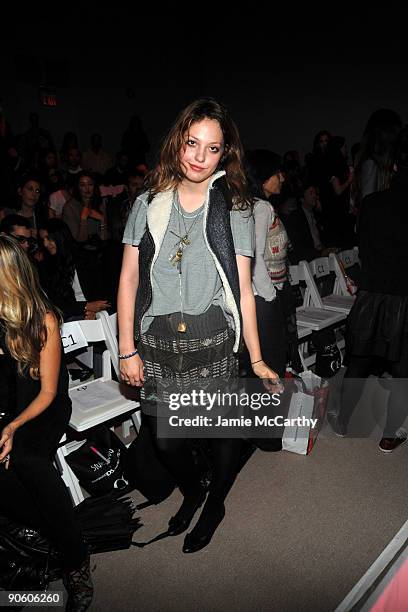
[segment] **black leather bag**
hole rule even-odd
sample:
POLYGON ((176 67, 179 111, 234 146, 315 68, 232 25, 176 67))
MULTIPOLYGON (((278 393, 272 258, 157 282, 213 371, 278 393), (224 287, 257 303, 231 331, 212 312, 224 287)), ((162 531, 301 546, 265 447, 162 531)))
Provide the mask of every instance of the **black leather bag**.
POLYGON ((61 569, 58 555, 48 542, 38 532, 15 523, 0 515, 0 588, 7 590, 42 590, 47 589, 50 582, 61 578, 61 569))
MULTIPOLYGON (((60 579, 62 575, 61 558, 51 543, 37 531, 26 527, 0 515, 0 589, 9 590, 23 590, 40 591, 48 588, 50 582, 60 579)), ((117 497, 121 494, 117 492, 97 498, 89 497, 79 504, 74 510, 90 554, 128 549, 131 545, 134 532, 141 527, 140 519, 134 516, 135 510, 132 498, 126 497, 117 497)))

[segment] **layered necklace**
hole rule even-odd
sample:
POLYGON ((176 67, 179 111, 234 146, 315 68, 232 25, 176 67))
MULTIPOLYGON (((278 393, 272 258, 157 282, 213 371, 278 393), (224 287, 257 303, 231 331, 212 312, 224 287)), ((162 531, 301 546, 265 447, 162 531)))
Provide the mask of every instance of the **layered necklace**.
POLYGON ((180 307, 181 318, 177 328, 178 332, 184 333, 187 329, 187 325, 184 319, 183 290, 183 268, 182 264, 184 251, 187 247, 191 245, 191 233, 196 224, 198 219, 203 213, 203 209, 201 210, 193 216, 186 217, 182 212, 177 189, 174 195, 173 204, 178 214, 178 234, 170 229, 170 233, 174 234, 177 238, 177 241, 174 246, 175 252, 170 255, 169 260, 177 269, 178 273, 179 281, 180 307), (185 218, 193 220, 189 228, 187 229, 185 218))

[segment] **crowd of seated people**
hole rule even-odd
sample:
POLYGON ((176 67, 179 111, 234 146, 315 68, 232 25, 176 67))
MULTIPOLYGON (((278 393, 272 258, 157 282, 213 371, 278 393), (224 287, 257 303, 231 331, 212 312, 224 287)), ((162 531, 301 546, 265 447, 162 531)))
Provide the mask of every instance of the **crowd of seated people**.
MULTIPOLYGON (((2 113, 0 118, 4 124, 3 154, 8 162, 8 169, 0 191, 0 218, 18 214, 24 221, 7 220, 2 232, 9 234, 12 227, 22 246, 28 250, 36 264, 49 263, 50 254, 42 238, 49 219, 60 219, 67 225, 74 245, 75 278, 81 277, 84 301, 108 303, 115 309, 122 254, 122 236, 128 215, 137 196, 143 189, 143 183, 148 169, 146 164, 149 142, 139 118, 133 117, 118 144, 120 148, 114 157, 104 147, 102 133, 91 133, 89 147, 81 154, 79 137, 72 131, 66 131, 58 151, 52 134, 44 127, 39 125, 39 116, 33 113, 29 116, 30 128, 20 137, 15 138, 2 113)), ((282 157, 282 189, 279 195, 273 194, 269 199, 285 228, 289 240, 288 259, 293 264, 357 245, 358 212, 362 197, 374 189, 382 189, 386 184, 390 148, 402 121, 394 111, 380 110, 373 114, 366 126, 361 143, 352 145, 352 164, 349 164, 345 139, 326 130, 319 131, 314 138, 312 151, 305 156, 303 165, 298 151, 290 148, 282 157)))
POLYGON ((102 134, 96 133, 91 134, 90 147, 81 154, 78 136, 72 131, 66 131, 58 151, 53 137, 47 129, 39 125, 39 117, 35 112, 29 115, 29 129, 20 136, 14 136, 3 111, 0 111, 0 139, 2 159, 5 163, 0 178, 0 231, 4 234, 14 236, 39 269, 43 285, 61 308, 65 318, 84 316, 92 317, 98 309, 97 304, 115 307, 122 254, 122 234, 130 210, 137 195, 141 191, 147 170, 145 154, 150 147, 139 118, 133 117, 120 142, 122 149, 116 154, 116 164, 109 152, 104 149, 102 134), (64 286, 55 287, 52 280, 64 272, 64 286), (50 252, 50 244, 57 245, 57 253, 50 252), (77 287, 80 278, 81 290, 74 292, 73 286, 77 287), (76 295, 80 297, 77 307, 72 296, 76 295), (69 250, 69 264, 66 258, 69 250), (53 295, 61 290, 61 295, 53 295))
MULTIPOLYGON (((40 127, 38 115, 31 113, 29 129, 19 137, 14 137, 4 114, 0 113, 2 155, 8 168, 1 174, 0 205, 1 233, 13 236, 28 253, 39 270, 43 285, 62 309, 65 319, 82 316, 91 317, 102 307, 115 311, 123 247, 122 238, 127 219, 138 194, 142 192, 145 177, 148 171, 146 154, 149 150, 149 142, 138 117, 133 117, 118 144, 120 148, 114 158, 104 147, 102 133, 93 132, 89 146, 82 155, 78 136, 72 131, 66 131, 59 149, 55 146, 55 139, 45 127, 40 127), (63 271, 64 283, 56 289, 53 280, 63 271)), ((373 191, 385 189, 390 179, 390 150, 402 123, 395 111, 379 110, 371 116, 363 133, 362 142, 351 146, 353 163, 349 163, 345 139, 326 130, 319 131, 314 138, 312 151, 304 157, 303 165, 298 151, 290 148, 282 157, 282 186, 280 194, 272 194, 267 198, 284 226, 288 239, 287 257, 289 263, 295 264, 302 260, 308 261, 356 245, 359 213, 362 197, 373 191)))

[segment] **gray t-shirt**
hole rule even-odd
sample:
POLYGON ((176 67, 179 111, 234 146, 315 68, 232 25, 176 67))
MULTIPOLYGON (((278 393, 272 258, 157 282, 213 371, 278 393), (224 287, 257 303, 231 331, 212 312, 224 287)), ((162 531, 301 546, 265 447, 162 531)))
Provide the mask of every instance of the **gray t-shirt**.
MULTIPOLYGON (((219 305, 225 313, 225 304, 222 283, 211 254, 206 246, 203 229, 203 221, 204 205, 192 213, 187 213, 179 204, 177 198, 173 198, 172 210, 168 227, 152 272, 152 280, 153 296, 151 304, 144 318, 142 332, 145 333, 155 316, 181 311, 181 299, 183 304, 183 313, 197 315, 206 312, 211 305, 219 305), (191 243, 184 248, 181 263, 181 274, 171 260, 177 252, 180 236, 186 235, 186 229, 191 243)), ((230 212, 231 227, 236 254, 252 257, 254 253, 254 223, 251 211, 234 210, 230 212)), ((122 243, 138 246, 146 228, 147 196, 144 194, 136 199, 128 219, 122 243)), ((231 319, 226 314, 227 321, 231 319)))

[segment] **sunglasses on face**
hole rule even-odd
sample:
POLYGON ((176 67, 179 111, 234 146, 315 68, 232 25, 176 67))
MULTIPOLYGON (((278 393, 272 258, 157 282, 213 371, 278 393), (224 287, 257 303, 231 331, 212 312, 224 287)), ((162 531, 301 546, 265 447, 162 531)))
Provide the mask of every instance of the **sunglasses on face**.
POLYGON ((24 236, 10 234, 19 244, 23 244, 26 243, 29 245, 31 245, 35 243, 36 242, 35 238, 31 237, 28 238, 24 236))

